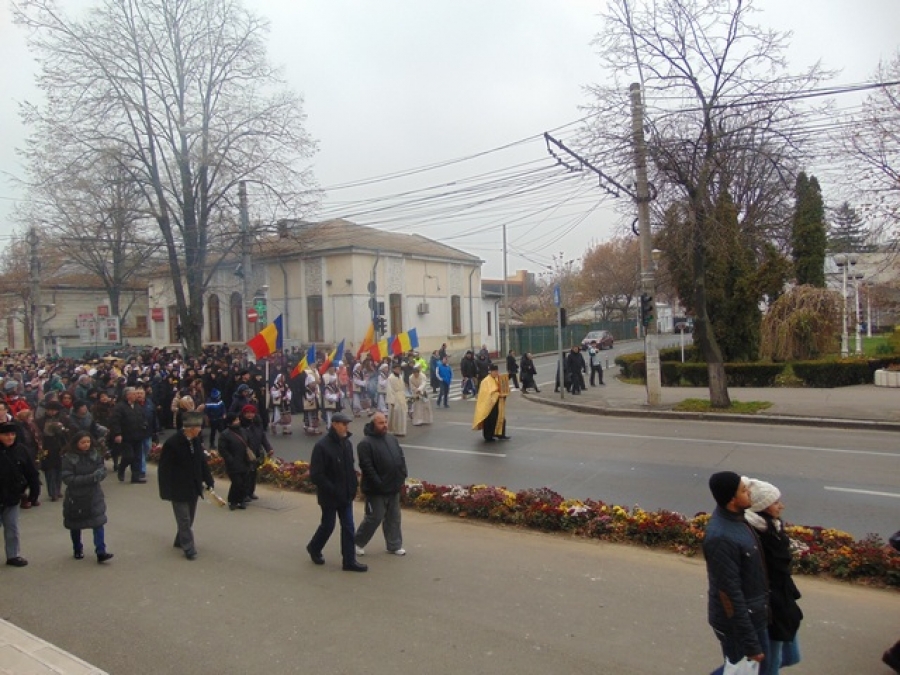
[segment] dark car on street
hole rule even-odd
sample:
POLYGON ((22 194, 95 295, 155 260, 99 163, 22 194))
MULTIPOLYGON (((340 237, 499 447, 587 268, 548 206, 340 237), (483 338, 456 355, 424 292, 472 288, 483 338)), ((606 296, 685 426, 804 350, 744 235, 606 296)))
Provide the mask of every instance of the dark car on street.
POLYGON ((587 350, 590 346, 595 341, 599 349, 612 349, 614 345, 614 337, 609 331, 603 330, 589 332, 582 341, 582 349, 587 350))

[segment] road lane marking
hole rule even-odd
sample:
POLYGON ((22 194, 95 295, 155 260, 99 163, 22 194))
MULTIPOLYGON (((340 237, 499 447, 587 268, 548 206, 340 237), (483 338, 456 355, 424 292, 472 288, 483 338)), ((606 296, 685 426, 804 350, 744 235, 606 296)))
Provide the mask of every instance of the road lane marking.
POLYGON ((859 489, 847 488, 825 485, 824 490, 843 492, 854 493, 877 496, 888 497, 900 499, 900 493, 894 493, 859 489))
POLYGON ((409 449, 418 449, 437 452, 472 455, 503 458, 507 456, 505 453, 494 453, 478 451, 456 449, 414 445, 409 445, 404 443, 402 448, 409 449))
MULTIPOLYGON (((581 431, 568 429, 564 430, 549 428, 536 428, 515 426, 515 431, 555 434, 566 434, 610 438, 625 438, 629 439, 686 443, 751 447, 770 449, 798 450, 839 454, 900 458, 900 454, 893 452, 888 452, 831 448, 815 446, 787 445, 771 443, 760 443, 744 441, 658 436, 590 431, 581 431)), ((447 421, 446 425, 471 426, 467 423, 447 421)))

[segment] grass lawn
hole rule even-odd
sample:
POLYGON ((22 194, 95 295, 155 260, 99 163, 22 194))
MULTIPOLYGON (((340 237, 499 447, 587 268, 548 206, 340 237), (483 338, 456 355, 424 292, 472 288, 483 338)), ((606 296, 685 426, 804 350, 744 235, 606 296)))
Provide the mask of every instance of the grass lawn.
POLYGON ((683 400, 672 408, 676 411, 714 413, 720 413, 743 414, 751 415, 767 409, 772 406, 772 402, 758 401, 741 402, 732 399, 730 407, 726 408, 713 408, 709 400, 693 398, 683 400))

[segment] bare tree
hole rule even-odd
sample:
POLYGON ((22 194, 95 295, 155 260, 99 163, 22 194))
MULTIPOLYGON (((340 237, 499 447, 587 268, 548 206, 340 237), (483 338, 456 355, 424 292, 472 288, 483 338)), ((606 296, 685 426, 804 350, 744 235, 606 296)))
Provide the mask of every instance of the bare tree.
POLYGON ((577 280, 582 296, 587 300, 595 300, 600 315, 605 321, 617 313, 622 320, 626 320, 640 285, 640 254, 638 241, 632 237, 619 237, 608 242, 591 247, 583 256, 581 272, 577 280))
MULTIPOLYGON (((24 238, 14 237, 0 255, 0 315, 11 317, 22 325, 26 343, 23 347, 40 352, 41 346, 35 344, 36 322, 40 318, 43 324, 51 320, 54 316, 42 317, 36 306, 35 299, 32 294, 31 248, 24 238)), ((41 277, 53 276, 61 266, 59 252, 47 247, 43 247, 38 250, 38 266, 41 277)))
POLYGON ((233 228, 237 186, 242 180, 255 187, 254 199, 270 208, 265 222, 274 222, 277 213, 298 217, 312 204, 311 177, 301 162, 313 152, 314 144, 304 131, 301 98, 286 88, 280 74, 267 63, 264 45, 267 24, 235 0, 107 0, 78 20, 64 17, 53 0, 24 0, 12 3, 16 22, 29 30, 29 44, 42 69, 36 81, 48 100, 45 106, 27 105, 22 117, 33 126, 37 147, 62 147, 72 167, 91 166, 99 153, 118 158, 119 167, 141 190, 145 210, 158 225, 172 279, 176 303, 188 350, 196 354, 201 348, 204 291, 217 262, 210 252, 226 251, 238 241, 233 228))
POLYGON ((44 233, 44 246, 54 247, 73 263, 100 280, 109 299, 111 313, 124 323, 134 299, 123 306, 120 301, 127 285, 142 275, 146 276, 155 253, 162 245, 158 238, 151 237, 156 225, 145 215, 143 194, 132 178, 123 171, 119 161, 104 154, 96 156, 92 165, 82 167, 80 172, 74 174, 59 152, 40 151, 32 144, 32 158, 53 157, 54 162, 34 161, 29 166, 30 176, 29 189, 32 198, 20 212, 19 218, 42 229, 44 233))
MULTIPOLYGON (((751 24, 752 0, 612 0, 605 15, 605 28, 596 41, 600 56, 612 75, 612 84, 590 87, 593 98, 589 141, 595 154, 619 159, 619 175, 630 176, 628 95, 623 77, 643 82, 651 178, 657 197, 654 211, 659 215, 678 203, 688 228, 684 249, 663 251, 671 268, 686 260, 691 269, 693 297, 682 299, 694 311, 695 337, 708 364, 711 402, 716 408, 730 405, 722 353, 709 321, 707 265, 724 237, 733 235, 730 224, 723 230, 717 220, 717 205, 724 194, 736 209, 742 234, 766 232, 785 211, 783 201, 789 197, 799 142, 792 128, 798 123, 794 108, 797 96, 825 77, 816 66, 799 75, 789 74, 784 57, 787 35, 751 24)), ((756 237, 762 250, 764 237, 756 237)))
POLYGON ((843 126, 843 146, 849 156, 842 159, 846 162, 848 158, 859 170, 853 173, 858 178, 852 182, 856 189, 859 203, 863 211, 872 221, 870 227, 879 221, 897 222, 900 217, 900 85, 896 84, 900 79, 900 50, 889 62, 880 66, 876 75, 878 80, 887 84, 867 97, 860 114, 843 126))

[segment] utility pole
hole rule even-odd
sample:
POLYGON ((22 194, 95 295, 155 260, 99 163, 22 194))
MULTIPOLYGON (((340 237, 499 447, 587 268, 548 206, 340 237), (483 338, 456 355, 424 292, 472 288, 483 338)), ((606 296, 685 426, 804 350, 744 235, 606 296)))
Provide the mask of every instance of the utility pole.
POLYGON ((248 201, 245 181, 239 181, 239 198, 242 256, 242 270, 243 274, 242 303, 241 309, 242 313, 241 325, 246 327, 241 340, 246 341, 250 338, 250 326, 247 315, 250 300, 251 288, 253 281, 252 258, 251 254, 248 201))
POLYGON ((500 357, 504 359, 509 350, 509 312, 508 289, 507 247, 507 227, 505 222, 503 225, 503 298, 504 320, 504 337, 501 344, 501 352, 500 357))
POLYGON ((30 269, 29 273, 30 283, 30 304, 32 327, 32 348, 37 355, 42 354, 43 342, 42 320, 40 286, 40 264, 38 252, 39 239, 35 228, 31 227, 28 232, 27 241, 29 245, 30 261, 30 269))
MULTIPOLYGON (((652 237, 649 206, 650 197, 646 161, 646 147, 643 126, 643 108, 641 86, 637 83, 631 83, 630 88, 636 187, 635 199, 638 211, 638 225, 640 238, 641 290, 650 297, 651 303, 655 306, 655 272, 652 257, 652 237)), ((661 404, 661 374, 659 353, 657 319, 654 313, 646 327, 645 345, 647 402, 651 407, 661 404)))

